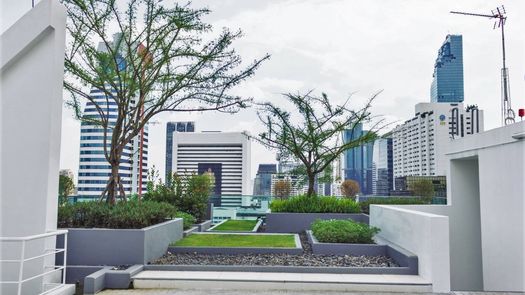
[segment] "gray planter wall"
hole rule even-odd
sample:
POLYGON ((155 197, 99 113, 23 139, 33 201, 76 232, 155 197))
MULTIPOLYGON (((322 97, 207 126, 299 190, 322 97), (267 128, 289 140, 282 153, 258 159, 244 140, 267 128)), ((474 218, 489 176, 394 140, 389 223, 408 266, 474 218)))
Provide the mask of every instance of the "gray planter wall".
MULTIPOLYGON (((91 229, 79 228, 74 228, 68 229, 68 240, 67 265, 108 265, 145 264, 162 256, 166 251, 170 243, 181 239, 183 235, 183 221, 180 217, 169 221, 141 229, 107 229, 95 228, 91 229)), ((63 238, 57 238, 57 247, 62 247, 63 243, 63 238)), ((60 264, 61 260, 56 262, 60 264)))
POLYGON ((306 231, 307 237, 312 249, 313 254, 326 255, 350 255, 359 256, 363 255, 370 256, 384 256, 392 258, 399 266, 405 268, 404 274, 409 274, 418 275, 418 257, 412 253, 398 247, 382 244, 356 244, 334 243, 322 243, 318 241, 310 230, 306 231))
POLYGON ((312 222, 313 222, 317 219, 351 219, 358 222, 368 223, 368 215, 360 213, 266 213, 266 232, 283 233, 299 233, 309 229, 312 222))
POLYGON ((201 223, 197 224, 194 225, 198 227, 198 231, 200 232, 204 232, 210 228, 211 226, 212 228, 212 220, 207 220, 201 223))

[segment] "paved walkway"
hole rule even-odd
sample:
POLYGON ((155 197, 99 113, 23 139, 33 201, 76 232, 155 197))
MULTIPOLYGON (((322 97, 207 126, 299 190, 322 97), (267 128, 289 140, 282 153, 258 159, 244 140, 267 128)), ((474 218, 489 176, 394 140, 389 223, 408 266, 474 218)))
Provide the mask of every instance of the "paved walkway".
MULTIPOLYGON (((392 295, 403 294, 401 293, 393 293, 351 292, 337 292, 315 291, 252 291, 252 292, 244 290, 175 290, 157 289, 159 290, 151 289, 143 289, 141 290, 107 290, 97 294, 106 295, 122 295, 126 294, 137 295, 213 295, 288 295, 392 295)), ((515 295, 520 293, 494 292, 452 292, 451 295, 504 295, 506 294, 515 295)), ((423 295, 434 295, 440 293, 416 293, 423 295)))

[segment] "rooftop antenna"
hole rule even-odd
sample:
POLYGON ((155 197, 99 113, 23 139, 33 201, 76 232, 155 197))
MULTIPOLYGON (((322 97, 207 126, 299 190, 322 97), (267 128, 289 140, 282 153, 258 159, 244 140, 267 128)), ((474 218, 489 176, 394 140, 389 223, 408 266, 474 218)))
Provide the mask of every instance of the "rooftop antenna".
POLYGON ((505 125, 511 124, 515 122, 515 113, 511 106, 510 88, 509 79, 509 72, 506 66, 505 41, 504 34, 504 27, 507 17, 505 16, 506 12, 503 4, 501 7, 497 7, 495 10, 491 10, 491 14, 482 14, 462 12, 454 11, 450 11, 450 13, 455 14, 484 17, 489 18, 495 19, 493 29, 496 29, 496 27, 501 28, 502 50, 503 62, 503 66, 501 70, 501 95, 502 99, 501 110, 502 124, 505 125))

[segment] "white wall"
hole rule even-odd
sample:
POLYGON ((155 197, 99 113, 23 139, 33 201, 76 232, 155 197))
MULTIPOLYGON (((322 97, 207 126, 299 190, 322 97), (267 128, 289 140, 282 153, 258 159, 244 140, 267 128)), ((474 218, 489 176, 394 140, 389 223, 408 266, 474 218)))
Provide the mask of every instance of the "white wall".
POLYGON ((439 215, 412 210, 412 206, 394 206, 372 205, 370 209, 370 225, 378 227, 382 231, 377 235, 381 240, 385 240, 390 244, 394 244, 403 248, 413 253, 418 256, 418 261, 419 275, 432 283, 432 288, 433 292, 450 292, 449 241, 448 225, 449 223, 448 217, 439 215))
MULTIPOLYGON (((0 62, 0 237, 16 237, 40 234, 50 231, 56 231, 62 99, 63 64, 65 40, 65 9, 55 0, 43 0, 9 28, 0 37, 1 51, 0 62)), ((40 258, 24 265, 24 278, 43 272, 43 262, 40 258)), ((2 267, 1 281, 18 271, 18 265, 11 265, 2 267)), ((33 254, 44 253, 44 243, 33 243, 30 250, 33 254)), ((13 254, 2 250, 11 249, 20 251, 20 245, 14 246, 3 243, 1 256, 13 254)), ((40 286, 28 283, 23 293, 34 293, 40 286)), ((9 290, 1 289, 7 294, 11 294, 9 290)), ((48 246, 55 246, 51 240, 48 246)), ((54 264, 54 257, 49 260, 54 264)))
POLYGON ((478 135, 454 141, 449 152, 451 174, 449 182, 449 195, 453 195, 450 201, 453 207, 457 206, 458 195, 455 191, 466 190, 470 183, 455 180, 455 163, 476 157, 479 164, 479 195, 481 222, 481 234, 483 281, 484 291, 508 291, 525 292, 525 221, 524 217, 525 207, 525 139, 517 139, 512 136, 525 133, 525 121, 511 125, 491 130, 478 135))
POLYGON ((525 180, 525 121, 452 141, 448 152, 447 205, 372 206, 371 210, 370 223, 381 228, 380 236, 418 255, 421 275, 434 283, 439 282, 439 290, 446 291, 442 276, 447 271, 443 260, 450 264, 450 289, 455 291, 466 290, 502 291, 525 292, 525 180), (446 218, 449 225, 440 225, 437 232, 448 240, 449 256, 440 258, 427 251, 435 251, 425 243, 442 243, 433 233, 429 235, 433 227, 428 225, 433 214, 446 218))

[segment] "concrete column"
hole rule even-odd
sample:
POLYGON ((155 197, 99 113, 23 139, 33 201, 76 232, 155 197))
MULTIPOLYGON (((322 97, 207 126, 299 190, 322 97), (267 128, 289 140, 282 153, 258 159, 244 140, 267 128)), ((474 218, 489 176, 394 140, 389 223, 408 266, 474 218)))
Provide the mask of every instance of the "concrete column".
MULTIPOLYGON (((56 229, 61 127, 62 93, 64 55, 65 49, 65 25, 66 17, 65 8, 56 0, 42 0, 0 36, 0 231, 0 237, 20 237, 45 233, 56 229)), ((20 244, 2 243, 0 251, 2 259, 19 259, 20 244)), ((24 265, 24 278, 43 272, 44 259, 24 265)), ((2 264, 0 280, 13 279, 14 273, 18 273, 18 264, 2 264)), ((44 253, 44 241, 28 244, 27 254, 44 253)), ((2 288, 8 294, 17 294, 2 288)), ((25 287, 30 288, 32 284, 28 283, 25 287)), ((24 289, 25 294, 31 291, 24 289)))

